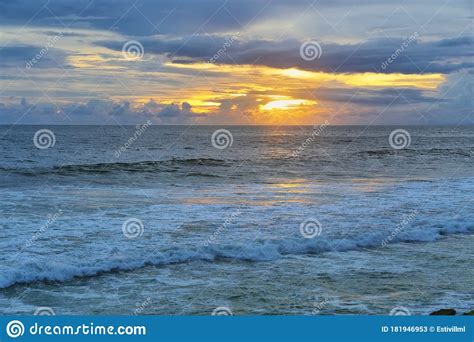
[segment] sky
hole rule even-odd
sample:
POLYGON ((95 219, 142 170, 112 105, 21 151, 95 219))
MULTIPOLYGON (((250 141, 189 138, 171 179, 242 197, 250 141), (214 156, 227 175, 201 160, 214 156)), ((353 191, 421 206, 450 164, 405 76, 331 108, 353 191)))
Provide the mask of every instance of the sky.
POLYGON ((150 121, 155 124, 258 125, 346 125, 470 125, 474 124, 473 107, 474 42, 473 33, 473 2, 469 0, 369 1, 335 0, 130 0, 0 0, 0 124, 106 124, 110 125, 141 124, 150 121))

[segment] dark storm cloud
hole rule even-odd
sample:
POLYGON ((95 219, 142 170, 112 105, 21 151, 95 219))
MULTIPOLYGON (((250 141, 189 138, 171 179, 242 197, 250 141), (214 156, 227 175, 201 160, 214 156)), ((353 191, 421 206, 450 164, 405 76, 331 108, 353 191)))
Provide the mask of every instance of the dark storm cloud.
MULTIPOLYGON (((369 72, 398 73, 450 73, 474 67, 474 38, 464 36, 457 38, 426 42, 421 42, 417 40, 397 39, 379 39, 367 41, 359 44, 328 44, 320 43, 321 49, 321 57, 313 61, 305 61, 300 54, 300 47, 303 42, 294 39, 281 41, 265 40, 253 40, 245 41, 237 39, 232 42, 218 59, 214 59, 216 63, 227 64, 247 64, 262 65, 279 68, 288 68, 295 67, 306 70, 330 72, 369 72)), ((209 62, 230 38, 212 35, 201 35, 175 39, 161 39, 156 37, 143 39, 142 43, 146 53, 157 54, 165 54, 174 59, 174 63, 209 62)), ((115 50, 120 51, 123 43, 108 41, 103 41, 96 44, 115 50)))

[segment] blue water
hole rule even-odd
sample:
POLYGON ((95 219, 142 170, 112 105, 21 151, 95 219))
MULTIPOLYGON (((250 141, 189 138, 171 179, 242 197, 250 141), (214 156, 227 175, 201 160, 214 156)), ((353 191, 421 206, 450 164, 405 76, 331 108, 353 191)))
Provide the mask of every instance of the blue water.
POLYGON ((474 127, 401 127, 410 133, 410 145, 400 150, 390 146, 389 135, 396 127, 319 127, 79 126, 0 126, 0 313, 33 313, 38 306, 50 307, 58 314, 209 314, 218 306, 228 307, 235 314, 388 314, 393 308, 401 306, 413 313, 424 314, 441 307, 452 307, 462 310, 474 307, 473 280, 474 206, 472 201, 474 186, 474 127), (212 133, 221 128, 229 129, 233 143, 222 150, 212 145, 212 133), (54 133, 54 145, 42 149, 34 145, 35 132, 46 128, 54 133))

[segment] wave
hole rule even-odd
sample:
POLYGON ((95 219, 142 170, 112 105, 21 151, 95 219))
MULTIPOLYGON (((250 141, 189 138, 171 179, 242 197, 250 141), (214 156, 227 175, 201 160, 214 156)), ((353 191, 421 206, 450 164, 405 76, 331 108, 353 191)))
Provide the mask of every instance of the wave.
POLYGON ((18 173, 26 175, 56 174, 61 175, 70 175, 88 173, 92 173, 96 174, 100 173, 123 172, 171 172, 179 170, 181 168, 185 168, 189 169, 196 166, 201 166, 214 167, 218 166, 223 167, 228 166, 232 161, 226 160, 207 158, 177 159, 173 159, 158 161, 119 162, 87 164, 74 164, 55 166, 48 168, 8 168, 0 167, 0 170, 12 173, 18 173))
POLYGON ((136 270, 148 266, 159 266, 196 261, 235 260, 250 262, 266 262, 279 259, 291 255, 314 255, 330 252, 342 252, 378 248, 387 248, 384 246, 399 243, 425 243, 437 241, 444 236, 452 234, 469 234, 474 232, 474 225, 468 226, 462 226, 457 224, 450 227, 423 229, 418 229, 408 232, 402 232, 388 241, 386 232, 380 232, 368 234, 350 239, 341 239, 329 240, 318 237, 311 239, 297 238, 265 240, 257 241, 252 244, 240 245, 209 245, 193 250, 184 250, 175 249, 162 252, 147 257, 124 259, 111 256, 90 263, 76 264, 55 264, 48 260, 41 264, 37 261, 31 264, 23 264, 14 269, 3 271, 0 277, 0 288, 7 288, 19 284, 27 284, 37 282, 63 282, 78 278, 93 277, 111 273, 136 270))
POLYGON ((400 150, 396 150, 391 148, 390 149, 370 150, 357 152, 354 154, 361 155, 375 156, 396 155, 415 155, 438 156, 451 156, 455 155, 465 157, 472 157, 472 151, 465 149, 443 149, 439 148, 423 149, 415 149, 405 148, 400 150))

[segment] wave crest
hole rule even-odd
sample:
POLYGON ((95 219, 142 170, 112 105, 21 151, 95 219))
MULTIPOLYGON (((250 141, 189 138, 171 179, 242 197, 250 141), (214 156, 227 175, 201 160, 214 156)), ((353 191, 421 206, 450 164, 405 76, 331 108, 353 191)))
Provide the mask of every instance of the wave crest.
MULTIPOLYGON (((170 250, 161 252, 151 256, 124 260, 120 258, 108 258, 81 264, 55 264, 48 260, 41 264, 37 262, 18 265, 16 269, 11 268, 2 273, 0 277, 0 288, 6 288, 19 284, 26 284, 36 282, 63 282, 75 278, 99 276, 103 274, 125 271, 131 271, 148 266, 159 266, 196 261, 233 260, 252 262, 262 262, 276 260, 289 255, 314 255, 327 252, 342 252, 381 247, 384 240, 387 236, 387 232, 377 232, 350 239, 340 239, 330 240, 319 238, 315 239, 293 238, 282 240, 270 240, 256 241, 252 244, 240 245, 212 245, 191 250, 170 250)), ((424 243, 436 241, 444 236, 452 234, 468 234, 474 232, 474 225, 466 226, 454 225, 450 227, 427 229, 418 229, 400 234, 388 243, 424 243)))

